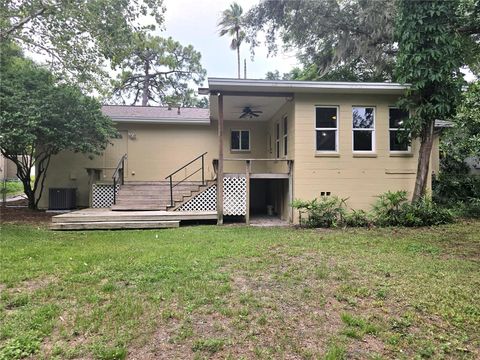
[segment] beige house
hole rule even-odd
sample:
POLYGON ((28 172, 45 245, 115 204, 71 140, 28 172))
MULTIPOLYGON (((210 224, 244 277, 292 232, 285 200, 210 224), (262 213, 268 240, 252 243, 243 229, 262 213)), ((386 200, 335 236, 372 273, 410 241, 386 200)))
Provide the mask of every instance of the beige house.
MULTIPOLYGON (((104 106, 103 110, 117 125, 121 137, 114 140, 102 156, 91 159, 84 155, 64 153, 52 159, 45 188, 76 188, 78 207, 110 207, 114 211, 215 211, 220 223, 224 216, 252 217, 269 213, 294 223, 298 221, 298 216, 289 205, 294 198, 307 199, 335 195, 347 199, 348 207, 368 209, 379 194, 389 190, 414 190, 419 144, 415 139, 409 147, 398 142, 399 124, 406 115, 394 105, 407 86, 394 83, 362 83, 251 80, 208 78, 208 88, 200 89, 200 93, 209 96, 210 109, 144 107, 134 106, 104 106)), ((436 140, 432 160, 432 172, 438 168, 438 142, 436 140)), ((49 203, 48 190, 40 205, 46 209, 49 203)))

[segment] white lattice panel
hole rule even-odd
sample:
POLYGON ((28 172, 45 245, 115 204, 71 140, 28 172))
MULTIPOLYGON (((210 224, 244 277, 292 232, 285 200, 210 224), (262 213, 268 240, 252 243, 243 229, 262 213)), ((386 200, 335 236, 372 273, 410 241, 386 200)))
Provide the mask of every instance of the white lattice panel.
POLYGON ((246 215, 246 177, 224 177, 224 215, 246 215))
POLYGON ((194 197, 182 205, 177 211, 216 211, 216 184, 207 189, 203 192, 194 197))
MULTIPOLYGON (((113 185, 103 184, 92 184, 92 208, 107 208, 113 205, 114 196, 114 192, 113 185)), ((119 184, 116 187, 116 192, 118 195, 119 184)))
MULTIPOLYGON (((226 177, 224 180, 224 215, 246 215, 246 177, 226 177)), ((213 185, 205 191, 199 194, 182 205, 177 211, 215 211, 217 198, 216 195, 216 185, 213 185)))

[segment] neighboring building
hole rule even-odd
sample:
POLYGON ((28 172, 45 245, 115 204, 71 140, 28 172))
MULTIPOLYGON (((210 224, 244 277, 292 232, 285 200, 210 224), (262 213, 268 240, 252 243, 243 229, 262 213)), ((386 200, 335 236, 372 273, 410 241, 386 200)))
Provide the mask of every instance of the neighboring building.
POLYGON ((1 154, 0 155, 0 181, 9 181, 18 180, 18 178, 16 174, 17 172, 16 166, 14 162, 6 158, 1 154))
MULTIPOLYGON (((120 160, 124 154, 124 185, 120 185, 113 210, 185 209, 202 211, 215 209, 216 197, 224 195, 224 215, 255 215, 272 211, 283 219, 297 223, 299 217, 288 204, 295 198, 306 199, 334 195, 347 199, 347 206, 357 209, 368 209, 378 195, 388 190, 407 190, 411 195, 416 175, 419 143, 416 139, 409 147, 397 142, 399 123, 407 115, 395 107, 396 100, 404 93, 406 86, 394 83, 359 83, 250 80, 209 78, 209 89, 200 89, 201 93, 209 95, 210 109, 172 108, 125 106, 104 106, 103 110, 117 125, 122 138, 115 139, 102 156, 90 160, 88 156, 64 152, 52 158, 45 188, 72 187, 77 188, 77 206, 108 206, 113 200, 112 176, 117 168, 122 169, 120 160), (216 186, 217 173, 225 177, 223 194, 216 186), (178 184, 171 192, 169 175, 179 169, 172 177, 172 185, 178 184), (202 159, 204 179, 203 185, 197 182, 202 181, 202 159)), ((432 158, 432 171, 438 171, 438 140, 436 138, 432 158)), ((48 190, 40 205, 45 209, 48 205, 48 190)), ((121 171, 116 171, 115 182, 121 183, 121 171)))

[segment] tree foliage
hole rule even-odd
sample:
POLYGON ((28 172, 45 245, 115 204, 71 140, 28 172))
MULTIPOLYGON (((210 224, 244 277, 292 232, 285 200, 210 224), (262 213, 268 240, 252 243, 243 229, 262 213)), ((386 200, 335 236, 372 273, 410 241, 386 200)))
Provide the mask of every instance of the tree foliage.
POLYGON ((144 107, 152 102, 162 105, 171 104, 185 106, 190 106, 201 103, 196 99, 194 90, 189 87, 189 83, 199 85, 204 80, 206 73, 200 64, 201 56, 191 45, 184 46, 170 38, 164 38, 137 33, 128 55, 120 64, 121 71, 116 80, 112 82, 114 98, 125 102, 129 101, 132 105, 140 102, 144 107))
POLYGON ((396 33, 399 46, 396 65, 396 72, 398 81, 412 84, 399 104, 411 111, 410 119, 405 122, 405 127, 409 130, 413 137, 419 137, 421 142, 416 181, 413 197, 414 202, 425 196, 430 158, 433 142, 434 124, 436 119, 449 119, 454 113, 464 80, 460 68, 464 63, 463 40, 457 29, 456 18, 452 17, 458 6, 458 1, 420 1, 400 0, 398 4, 398 15, 396 33))
POLYGON ((243 8, 237 3, 235 2, 230 5, 230 7, 222 12, 222 15, 218 23, 219 33, 220 36, 224 36, 228 34, 232 38, 230 46, 231 49, 237 51, 237 61, 238 79, 241 75, 240 47, 245 39, 246 35, 243 29, 244 23, 243 8))
POLYGON ((265 0, 251 9, 246 16, 247 33, 253 48, 260 45, 257 35, 261 32, 266 33, 266 41, 270 52, 276 52, 279 38, 290 49, 296 50, 299 59, 306 71, 302 75, 297 71, 292 75, 311 80, 321 80, 330 70, 337 70, 340 75, 349 69, 349 79, 356 75, 371 73, 371 78, 384 80, 391 78, 395 48, 393 41, 393 24, 392 17, 395 12, 394 2, 387 0, 342 1, 330 0, 307 1, 265 0))
POLYGON ((24 191, 28 198, 30 208, 36 208, 42 195, 44 182, 51 156, 65 150, 90 154, 99 154, 107 145, 110 139, 116 135, 116 131, 111 120, 101 113, 101 107, 98 101, 82 94, 81 90, 75 86, 59 83, 49 71, 24 58, 18 48, 2 44, 0 69, 2 74, 2 80, 0 86, 0 150, 3 155, 13 161, 17 166, 17 174, 24 186, 24 191), (30 181, 32 167, 36 167, 36 176, 32 185, 30 181))
POLYGON ((87 86, 95 86, 99 89, 107 75, 104 66, 109 63, 114 66, 120 62, 129 51, 124 44, 129 44, 133 31, 152 29, 151 25, 141 26, 139 21, 141 17, 153 16, 159 27, 163 22, 163 0, 79 0, 75 1, 53 0, 25 0, 11 1, 1 0, 0 5, 0 39, 2 43, 6 41, 14 41, 24 49, 43 56, 52 69, 75 79, 77 83, 87 86))
POLYGON ((467 92, 462 93, 461 101, 456 114, 452 121, 453 127, 447 130, 442 136, 442 151, 451 158, 459 162, 464 162, 465 158, 471 156, 480 158, 480 82, 478 81, 469 85, 467 92))
MULTIPOLYGON (((394 70, 398 47, 394 38, 395 22, 398 10, 397 1, 387 0, 318 0, 314 1, 304 0, 293 1, 285 0, 264 0, 250 10, 245 17, 245 24, 247 35, 253 50, 261 45, 257 34, 266 33, 266 44, 271 52, 277 52, 280 39, 287 49, 296 51, 299 60, 302 65, 302 69, 294 69, 288 77, 300 80, 376 81, 396 80, 394 70)), ((480 2, 476 0, 455 0, 448 18, 462 39, 464 52, 463 61, 473 72, 478 74, 480 61, 480 2)), ((427 4, 431 1, 420 1, 427 4)))

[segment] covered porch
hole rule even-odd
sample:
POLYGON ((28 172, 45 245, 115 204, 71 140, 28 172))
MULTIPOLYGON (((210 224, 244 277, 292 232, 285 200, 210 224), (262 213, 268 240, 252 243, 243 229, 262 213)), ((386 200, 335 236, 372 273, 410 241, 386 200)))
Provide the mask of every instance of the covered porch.
POLYGON ((293 93, 264 90, 258 87, 238 87, 238 80, 235 80, 236 85, 229 84, 230 79, 209 79, 209 88, 199 91, 210 96, 210 118, 217 123, 218 158, 214 159, 214 166, 217 182, 216 188, 218 224, 222 224, 226 213, 224 207, 224 199, 231 190, 224 188, 226 182, 220 179, 237 178, 245 182, 244 209, 244 219, 248 225, 253 216, 275 217, 291 223, 293 216, 290 205, 293 200, 293 136, 294 124, 293 93))

